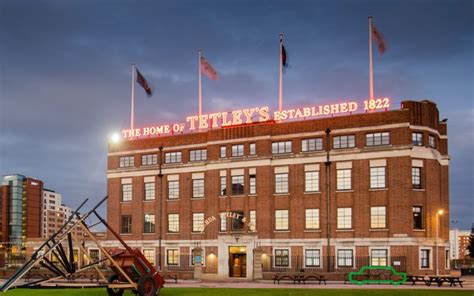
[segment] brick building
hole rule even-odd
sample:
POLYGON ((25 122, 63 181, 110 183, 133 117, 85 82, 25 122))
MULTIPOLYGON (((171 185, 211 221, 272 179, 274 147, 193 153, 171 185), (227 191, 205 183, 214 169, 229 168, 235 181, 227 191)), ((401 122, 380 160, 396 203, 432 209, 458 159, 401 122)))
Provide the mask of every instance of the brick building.
MULTIPOLYGON (((448 273, 449 265, 449 217, 447 126, 445 121, 440 121, 436 104, 426 101, 403 101, 400 109, 294 121, 271 121, 212 129, 200 132, 131 140, 110 144, 108 155, 108 222, 130 245, 141 248, 152 262, 163 269, 184 269, 202 260, 204 276, 222 278, 234 277, 257 278, 269 276, 272 272, 305 268, 334 273, 357 269, 364 265, 392 265, 398 270, 419 274, 448 273)), ((106 242, 109 247, 118 246, 112 239, 106 242)))
MULTIPOLYGON (((1 237, 0 257, 5 254, 7 260, 14 261, 14 260, 24 258, 26 249, 25 244, 28 239, 41 237, 41 209, 43 182, 39 180, 15 174, 17 175, 5 175, 2 179, 0 190, 1 214, 0 218, 1 222, 1 237)), ((4 262, 2 257, 0 264, 4 262)))
MULTIPOLYGON (((62 195, 59 193, 48 189, 44 189, 43 192, 42 204, 43 204, 42 220, 43 218, 42 227, 42 238, 48 238, 61 228, 65 222, 70 217, 72 213, 71 208, 65 206, 62 202, 62 195)), ((79 237, 83 235, 82 231, 79 229, 73 233, 79 237)), ((72 220, 76 222, 76 219, 72 220)))

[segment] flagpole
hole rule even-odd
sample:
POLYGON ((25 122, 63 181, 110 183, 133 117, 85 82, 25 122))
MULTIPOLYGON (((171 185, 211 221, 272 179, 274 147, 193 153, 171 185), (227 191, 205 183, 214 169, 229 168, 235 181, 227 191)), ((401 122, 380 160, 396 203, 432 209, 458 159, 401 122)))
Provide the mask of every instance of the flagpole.
POLYGON ((200 49, 198 49, 198 74, 198 93, 199 91, 198 98, 198 115, 201 116, 202 112, 202 90, 201 71, 201 62, 202 50, 200 49))
POLYGON ((283 33, 280 33, 280 56, 279 61, 280 59, 279 68, 279 110, 281 113, 282 109, 283 102, 282 87, 282 55, 283 37, 283 33))
POLYGON ((372 48, 372 16, 369 16, 368 19, 369 33, 368 31, 369 37, 369 95, 371 100, 374 99, 373 82, 373 73, 372 48))
POLYGON ((133 129, 134 127, 134 109, 135 91, 135 72, 136 74, 135 64, 132 64, 132 77, 131 96, 131 118, 130 129, 133 129))

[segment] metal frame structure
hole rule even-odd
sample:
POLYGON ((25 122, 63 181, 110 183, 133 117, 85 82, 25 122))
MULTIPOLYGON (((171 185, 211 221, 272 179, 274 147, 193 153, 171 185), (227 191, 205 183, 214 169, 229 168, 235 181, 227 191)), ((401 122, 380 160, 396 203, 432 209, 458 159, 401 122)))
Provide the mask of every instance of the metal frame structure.
POLYGON ((105 286, 109 295, 122 295, 124 289, 132 289, 140 295, 150 296, 158 294, 164 283, 163 279, 138 249, 133 249, 124 242, 121 238, 96 211, 108 199, 107 195, 88 212, 81 216, 79 212, 89 199, 81 203, 64 224, 33 253, 30 259, 11 276, 0 288, 0 292, 5 292, 11 288, 18 287, 50 286, 54 282, 54 286, 78 286, 69 281, 76 274, 94 267, 101 279, 93 286, 105 286), (125 250, 115 254, 110 254, 94 236, 90 229, 102 223, 122 245, 125 250), (82 229, 96 245, 101 252, 106 258, 95 261, 89 256, 79 238, 74 235, 73 230, 82 229), (22 284, 17 284, 32 268, 39 265, 51 272, 54 276, 22 284), (78 247, 87 257, 89 264, 77 269, 74 256, 74 246, 78 247), (110 261, 110 267, 114 273, 111 278, 107 279, 103 272, 97 267, 106 261, 110 261), (99 221, 90 225, 86 225, 86 219, 96 217, 99 221), (48 258, 49 253, 56 257, 57 263, 48 258))

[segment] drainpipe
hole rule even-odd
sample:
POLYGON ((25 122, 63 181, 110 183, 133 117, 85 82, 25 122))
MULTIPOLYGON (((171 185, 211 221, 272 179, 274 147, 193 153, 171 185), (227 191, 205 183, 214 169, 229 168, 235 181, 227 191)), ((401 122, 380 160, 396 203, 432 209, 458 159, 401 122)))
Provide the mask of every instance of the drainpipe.
POLYGON ((158 218, 159 224, 159 253, 158 262, 159 270, 162 271, 162 259, 161 261, 162 255, 162 211, 163 181, 162 166, 163 152, 163 148, 162 144, 159 148, 159 157, 158 161, 159 167, 159 172, 158 176, 160 181, 159 200, 159 220, 158 218))
POLYGON ((326 172, 326 215, 327 247, 327 256, 328 260, 326 265, 327 267, 327 272, 330 272, 330 253, 331 255, 330 248, 331 231, 330 220, 330 177, 331 179, 330 171, 330 167, 331 163, 330 158, 330 135, 331 131, 328 127, 325 131, 326 135, 326 160, 325 164, 326 172))

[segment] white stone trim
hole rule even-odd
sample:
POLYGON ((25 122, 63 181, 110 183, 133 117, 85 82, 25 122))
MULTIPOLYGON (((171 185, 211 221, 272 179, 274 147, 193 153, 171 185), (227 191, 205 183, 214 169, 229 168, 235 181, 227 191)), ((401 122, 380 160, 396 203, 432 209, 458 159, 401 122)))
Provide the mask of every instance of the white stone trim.
POLYGON ((423 160, 416 159, 412 159, 412 167, 423 167, 423 160))
POLYGON ((371 265, 372 255, 372 250, 378 250, 383 249, 387 250, 387 266, 391 265, 390 259, 391 255, 391 249, 390 245, 383 244, 377 245, 379 244, 374 244, 369 246, 369 258, 370 262, 369 262, 371 265))
POLYGON ((200 172, 198 173, 192 173, 192 178, 193 180, 198 179, 204 179, 204 172, 200 172))
POLYGON ((275 174, 284 173, 289 173, 289 167, 287 166, 282 166, 280 167, 276 167, 274 168, 274 172, 275 174))
POLYGON ((167 175, 167 180, 170 181, 179 181, 179 174, 175 174, 171 175, 167 175))
POLYGON ((122 177, 121 182, 122 185, 127 184, 132 184, 132 178, 123 178, 122 177))
POLYGON ((256 168, 249 168, 249 175, 253 175, 256 174, 256 168))
POLYGON ((226 177, 227 175, 227 170, 220 170, 219 172, 219 176, 222 177, 226 177))
POLYGON ((144 177, 144 183, 156 182, 155 181, 155 176, 148 176, 144 177))
POLYGON ((356 263, 356 256, 357 258, 356 251, 356 247, 355 245, 350 243, 351 242, 342 242, 340 243, 335 245, 335 266, 334 264, 335 269, 346 268, 350 267, 349 266, 338 266, 338 250, 352 250, 352 265, 351 267, 355 267, 356 263))
POLYGON ((231 176, 243 176, 244 174, 244 169, 232 169, 231 172, 231 176))
POLYGON ((291 268, 292 264, 291 259, 292 259, 291 254, 292 252, 291 247, 287 246, 282 247, 278 246, 275 246, 272 248, 273 262, 272 261, 273 268, 291 268), (275 253, 276 249, 280 249, 288 250, 288 260, 289 265, 287 266, 277 266, 275 265, 276 259, 275 253))
POLYGON ((374 160, 370 160, 370 167, 383 167, 387 166, 386 161, 386 159, 376 159, 374 160))
POLYGON ((304 166, 304 168, 305 172, 310 171, 319 171, 320 169, 320 164, 308 164, 304 166))
POLYGON ((336 165, 336 169, 352 169, 352 162, 337 162, 336 165))

